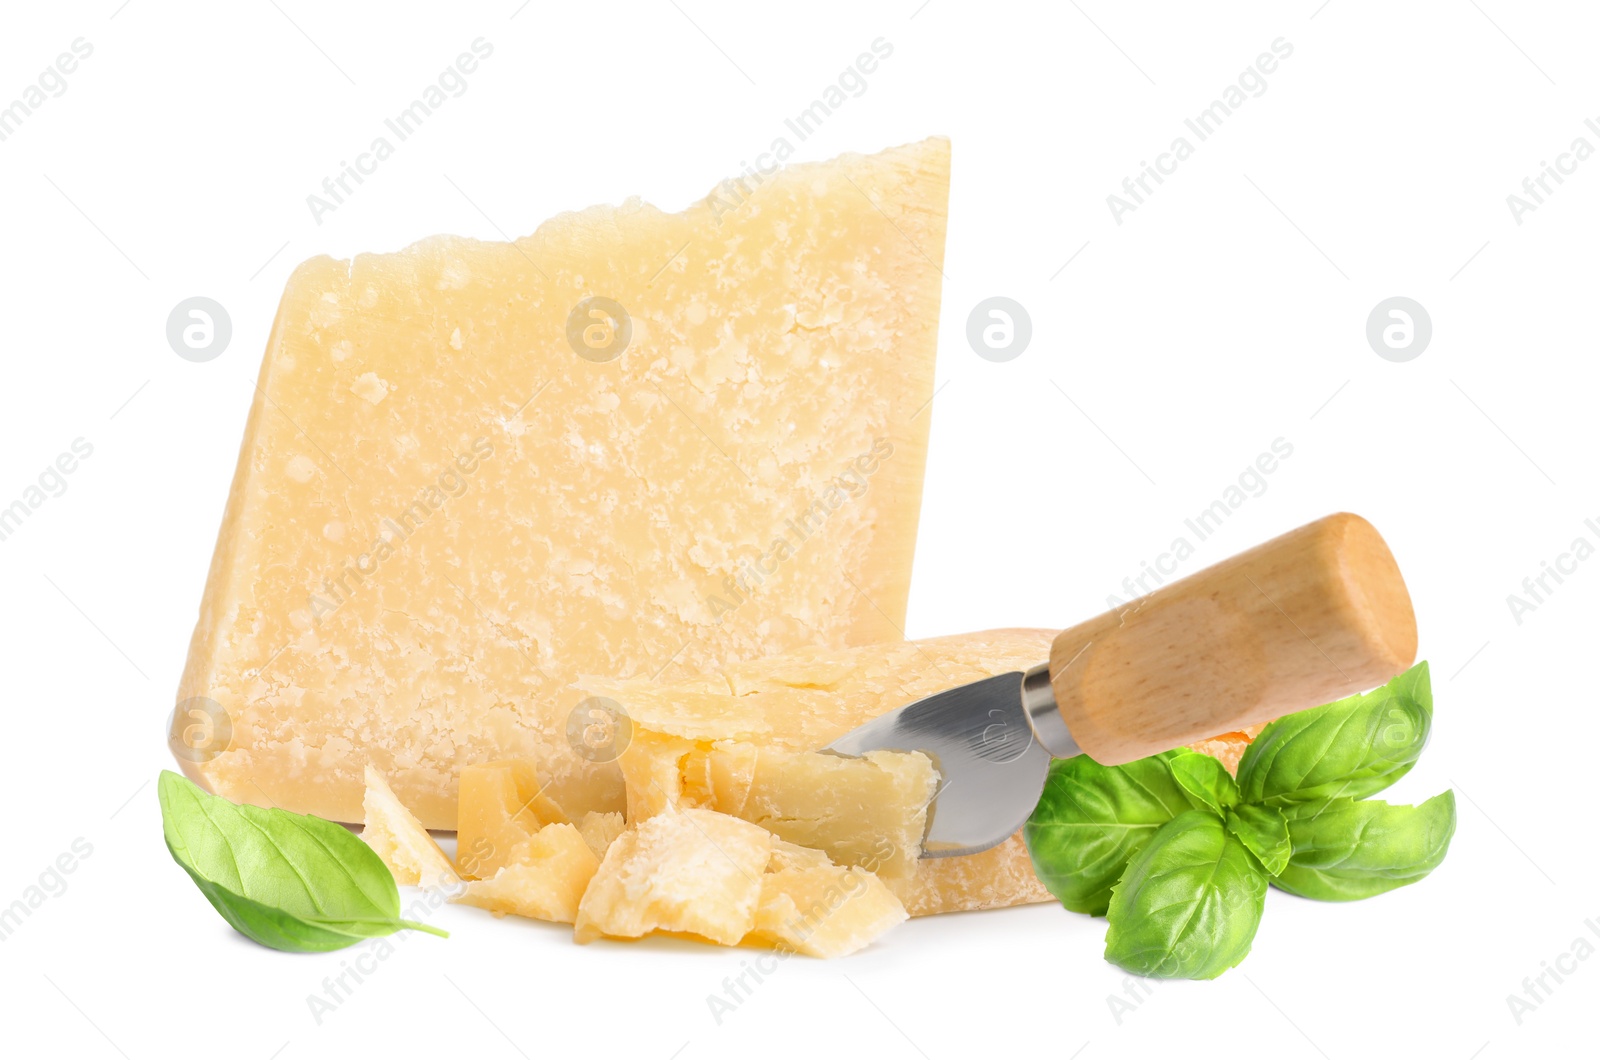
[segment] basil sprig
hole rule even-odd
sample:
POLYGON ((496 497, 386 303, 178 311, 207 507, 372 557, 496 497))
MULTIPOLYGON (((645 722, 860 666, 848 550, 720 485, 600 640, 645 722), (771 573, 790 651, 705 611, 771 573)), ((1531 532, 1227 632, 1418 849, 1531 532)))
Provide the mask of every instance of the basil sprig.
POLYGON ((214 907, 238 932, 265 946, 292 952, 326 952, 407 928, 447 937, 446 932, 428 925, 400 919, 400 898, 391 872, 369 846, 340 825, 315 817, 234 803, 209 794, 174 772, 163 771, 157 783, 166 843, 172 855, 214 907))
POLYGON ((1443 861, 1456 824, 1454 796, 1449 790, 1415 807, 1364 800, 1409 772, 1427 742, 1433 707, 1428 668, 1424 661, 1378 689, 1279 719, 1268 725, 1243 754, 1236 779, 1213 757, 1184 749, 1114 767, 1101 766, 1083 755, 1053 762, 1042 798, 1023 831, 1039 878, 1068 909, 1108 917, 1105 958, 1138 976, 1211 979, 1244 960, 1257 933, 1268 883, 1303 897, 1337 902, 1369 897, 1419 880, 1443 861))

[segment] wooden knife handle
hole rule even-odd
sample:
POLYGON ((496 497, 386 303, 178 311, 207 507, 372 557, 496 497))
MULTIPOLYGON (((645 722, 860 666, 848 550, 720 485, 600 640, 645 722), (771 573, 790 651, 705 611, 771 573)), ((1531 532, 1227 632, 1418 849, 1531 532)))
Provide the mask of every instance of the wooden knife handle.
POLYGON ((1087 754, 1104 765, 1120 764, 1317 705, 1379 685, 1414 662, 1418 637, 1411 600, 1393 555, 1374 527, 1356 514, 1340 513, 1318 520, 1166 586, 1113 611, 1062 632, 1053 642, 1049 667, 1052 692, 1074 739, 1087 754))

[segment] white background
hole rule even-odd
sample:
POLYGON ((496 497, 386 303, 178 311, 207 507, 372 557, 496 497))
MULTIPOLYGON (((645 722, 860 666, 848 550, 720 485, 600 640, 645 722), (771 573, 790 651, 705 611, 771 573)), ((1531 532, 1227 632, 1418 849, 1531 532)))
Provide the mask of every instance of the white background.
POLYGON ((0 949, 0 1032, 13 1055, 291 1057, 369 1050, 531 1057, 598 1048, 632 1056, 870 1055, 1492 1057, 1590 1054, 1600 960, 1587 961, 1518 1025, 1505 1000, 1600 921, 1600 864, 1593 839, 1597 559, 1586 562, 1518 624, 1506 600, 1600 518, 1594 468, 1595 304, 1600 161, 1587 161, 1518 225, 1505 199, 1600 117, 1592 8, 1499 1, 1214 4, 728 3, 370 5, 253 0, 224 4, 104 1, 6 6, 0 39, 0 105, 82 36, 94 53, 0 148, 0 280, 5 342, 0 404, 0 504, 11 503, 80 436, 94 453, 0 550, 6 732, 0 905, 10 904, 79 837, 94 851, 0 949), (1047 906, 917 920, 842 962, 793 960, 718 1026, 705 1001, 755 953, 671 942, 571 946, 568 929, 450 908, 437 915, 452 939, 412 937, 320 1026, 305 1003, 351 954, 278 955, 230 933, 162 847, 153 777, 170 762, 163 739, 267 331, 285 275, 304 257, 392 249, 431 233, 524 234, 550 213, 637 195, 679 209, 751 160, 878 36, 894 53, 796 155, 816 160, 946 133, 955 143, 939 383, 909 630, 914 637, 1003 625, 1065 625, 1093 613, 1279 437, 1294 453, 1184 568, 1189 571, 1334 509, 1362 512, 1385 533, 1408 576, 1437 693, 1436 734, 1419 767, 1387 796, 1410 802, 1454 786, 1461 819, 1449 860, 1424 883, 1359 904, 1323 905, 1273 892, 1251 957, 1215 983, 1162 982, 1118 1023, 1107 1000, 1126 978, 1100 958, 1105 923, 1047 906), (315 223, 304 200, 480 35, 495 51, 451 101, 340 209, 315 223), (1105 201, 1280 36, 1294 53, 1144 204, 1115 223, 1105 201), (991 294, 1018 299, 1033 317, 1032 344, 1009 364, 980 360, 964 340, 968 310, 991 294), (179 360, 164 338, 168 311, 194 294, 217 298, 232 316, 233 344, 210 364, 179 360), (1395 294, 1418 299, 1434 321, 1432 344, 1408 364, 1381 360, 1364 338, 1368 311, 1395 294))

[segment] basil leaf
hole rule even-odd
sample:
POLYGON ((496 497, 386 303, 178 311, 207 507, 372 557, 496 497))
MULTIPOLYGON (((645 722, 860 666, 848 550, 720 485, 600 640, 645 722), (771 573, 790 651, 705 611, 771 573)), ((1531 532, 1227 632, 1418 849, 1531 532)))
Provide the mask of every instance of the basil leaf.
POLYGON ((1167 765, 1177 752, 1168 752, 1115 767, 1103 766, 1084 755, 1052 761, 1040 801, 1023 830, 1037 876, 1068 910, 1103 916, 1110 901, 1113 888, 1133 856, 1161 826, 1190 808, 1184 793, 1173 778, 1167 765))
POLYGON ((1283 813, 1275 808, 1253 804, 1243 804, 1228 811, 1224 821, 1227 831, 1238 839, 1260 862, 1270 877, 1281 873, 1291 857, 1292 845, 1288 823, 1283 813))
POLYGON ((213 906, 238 932, 267 947, 294 952, 325 952, 408 927, 445 937, 440 929, 399 919, 399 894, 391 873, 372 849, 340 825, 319 818, 242 805, 209 794, 178 774, 163 770, 158 785, 166 843, 175 861, 186 871, 213 906))
POLYGON ((1181 749, 1168 763, 1174 779, 1185 792, 1194 808, 1208 810, 1221 817, 1228 808, 1238 804, 1240 792, 1236 782, 1219 760, 1207 754, 1181 749))
POLYGON ((1432 700, 1426 661, 1375 690, 1283 717, 1268 725, 1244 753, 1237 774, 1242 801, 1284 806, 1299 802, 1317 802, 1344 797, 1358 799, 1385 789, 1411 769, 1427 742, 1432 716, 1432 700))
POLYGON ((1147 977, 1212 979, 1239 963, 1248 954, 1261 917, 1268 880, 1259 863, 1239 840, 1228 834, 1221 819, 1203 811, 1188 811, 1164 825, 1131 863, 1116 888, 1109 907, 1105 959, 1134 974, 1147 977))
POLYGON ((1434 707, 1428 663, 1424 660, 1418 663, 1389 681, 1384 687, 1396 694, 1409 699, 1419 704, 1431 720, 1434 707))
POLYGON ((1454 792, 1447 791, 1417 806, 1393 805, 1379 801, 1335 800, 1321 807, 1303 806, 1290 813, 1287 827, 1294 850, 1288 865, 1275 881, 1281 889, 1297 895, 1327 901, 1347 901, 1369 897, 1415 882, 1442 863, 1456 826, 1454 792))

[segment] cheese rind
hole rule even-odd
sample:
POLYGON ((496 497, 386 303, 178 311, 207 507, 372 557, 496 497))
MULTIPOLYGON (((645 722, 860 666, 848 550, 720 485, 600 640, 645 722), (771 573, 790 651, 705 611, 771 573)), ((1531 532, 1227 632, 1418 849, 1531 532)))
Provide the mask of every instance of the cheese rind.
POLYGON ((427 827, 455 827, 458 768, 501 757, 532 757, 569 814, 623 808, 621 773, 604 749, 574 738, 568 724, 582 700, 570 687, 580 675, 678 675, 805 645, 839 646, 896 638, 904 615, 930 417, 949 165, 948 142, 934 139, 877 154, 791 167, 765 177, 731 212, 702 203, 675 215, 635 202, 560 216, 514 244, 436 236, 396 253, 306 261, 289 278, 266 352, 179 696, 212 698, 228 713, 232 743, 189 772, 217 794, 347 821, 360 819, 363 765, 374 764, 427 827), (627 344, 610 360, 594 353, 626 330, 627 344))

